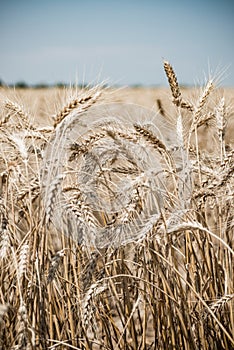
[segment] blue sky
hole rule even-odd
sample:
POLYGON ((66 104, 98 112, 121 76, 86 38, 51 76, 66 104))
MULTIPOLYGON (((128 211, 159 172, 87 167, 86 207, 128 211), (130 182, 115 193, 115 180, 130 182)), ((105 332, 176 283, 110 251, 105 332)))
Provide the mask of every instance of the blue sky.
POLYGON ((163 59, 170 61, 177 73, 180 83, 185 84, 204 83, 204 76, 209 74, 222 75, 220 84, 224 86, 234 86, 234 0, 153 0, 86 0, 0 0, 0 79, 7 83, 14 83, 18 81, 24 81, 30 84, 42 83, 71 82, 94 82, 106 80, 111 84, 129 85, 133 84, 154 85, 166 85, 166 80, 163 68, 163 59))

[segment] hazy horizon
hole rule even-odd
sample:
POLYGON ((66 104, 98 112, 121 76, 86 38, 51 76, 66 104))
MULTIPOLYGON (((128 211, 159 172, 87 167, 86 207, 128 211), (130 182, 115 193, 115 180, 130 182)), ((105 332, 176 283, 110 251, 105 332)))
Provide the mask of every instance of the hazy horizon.
POLYGON ((34 0, 11 0, 0 2, 0 41, 1 45, 0 60, 0 80, 7 84, 13 84, 22 81, 30 85, 40 84, 75 83, 95 83, 105 81, 111 85, 128 85, 165 86, 167 82, 163 68, 163 59, 168 60, 174 67, 180 83, 188 86, 201 83, 209 76, 215 77, 221 86, 234 86, 234 74, 233 70, 234 52, 233 44, 234 40, 234 1, 201 0, 193 1, 184 0, 176 1, 131 0, 107 1, 43 0, 39 2, 34 0))

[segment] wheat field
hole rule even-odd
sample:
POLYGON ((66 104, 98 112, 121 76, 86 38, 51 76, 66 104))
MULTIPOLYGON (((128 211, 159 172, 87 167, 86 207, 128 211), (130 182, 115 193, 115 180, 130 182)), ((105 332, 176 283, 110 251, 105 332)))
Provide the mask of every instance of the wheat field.
POLYGON ((207 350, 234 349, 234 272, 233 268, 234 246, 234 115, 233 111, 234 89, 223 89, 210 79, 203 86, 191 88, 180 87, 175 71, 168 62, 164 62, 164 69, 168 82, 168 88, 111 88, 100 85, 94 87, 57 89, 0 89, 0 230, 0 348, 4 350, 13 349, 90 349, 127 350, 202 349, 207 350))

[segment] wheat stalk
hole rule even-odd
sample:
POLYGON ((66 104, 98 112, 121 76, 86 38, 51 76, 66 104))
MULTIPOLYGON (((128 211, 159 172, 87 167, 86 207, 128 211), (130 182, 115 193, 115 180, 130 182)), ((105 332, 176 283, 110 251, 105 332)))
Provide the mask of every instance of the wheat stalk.
MULTIPOLYGON (((232 114, 225 107, 226 98, 210 99, 213 88, 208 84, 195 103, 190 104, 183 100, 174 70, 171 66, 166 65, 173 92, 172 97, 177 108, 171 108, 164 99, 160 100, 163 110, 161 114, 132 104, 99 102, 98 95, 94 106, 86 97, 95 95, 98 89, 83 92, 65 105, 55 118, 55 126, 29 128, 18 112, 5 107, 1 112, 0 143, 0 323, 0 349, 18 349, 72 348, 145 349, 187 348, 208 350, 212 348, 228 349, 234 346, 233 333, 234 325, 232 316, 233 286, 233 188, 234 154, 232 140, 232 114), (213 137, 220 145, 220 149, 206 150, 202 136, 209 140, 213 137), (190 133, 197 137, 195 146, 185 144, 190 133), (80 104, 72 101, 83 97, 84 101, 80 104), (10 119, 14 114, 19 125, 10 119)), ((44 90, 38 106, 37 121, 50 113, 58 92, 44 90), (45 100, 48 108, 42 116, 45 100)), ((26 89, 22 94, 35 102, 39 91, 26 89)), ((159 95, 156 89, 152 94, 152 105, 159 95)), ((142 89, 135 94, 138 99, 142 89)), ((117 101, 127 98, 122 96, 117 101)))

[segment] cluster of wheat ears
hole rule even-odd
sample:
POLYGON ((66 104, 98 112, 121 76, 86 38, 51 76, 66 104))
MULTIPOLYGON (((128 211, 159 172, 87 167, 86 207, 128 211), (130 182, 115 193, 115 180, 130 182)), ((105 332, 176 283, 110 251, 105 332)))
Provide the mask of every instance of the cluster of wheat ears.
POLYGON ((234 279, 233 273, 234 191, 234 151, 232 142, 225 137, 231 110, 225 100, 216 90, 213 81, 209 80, 193 102, 184 98, 174 70, 168 62, 163 62, 172 95, 173 116, 169 116, 163 104, 158 100, 159 111, 128 103, 111 102, 111 92, 99 86, 79 91, 57 112, 49 126, 40 127, 31 115, 19 104, 8 98, 1 97, 0 148, 0 349, 108 349, 112 350, 189 349, 234 349, 234 279), (209 138, 209 150, 202 146, 203 137, 209 138))

